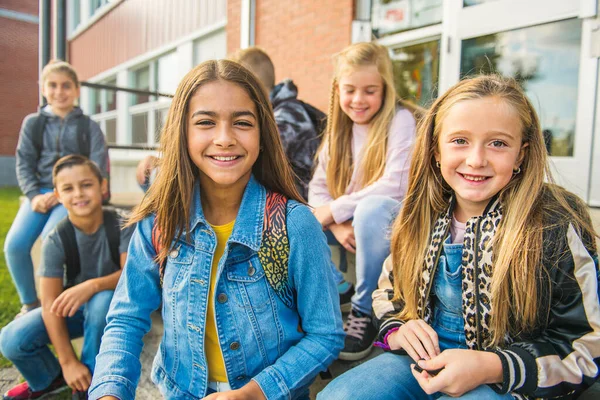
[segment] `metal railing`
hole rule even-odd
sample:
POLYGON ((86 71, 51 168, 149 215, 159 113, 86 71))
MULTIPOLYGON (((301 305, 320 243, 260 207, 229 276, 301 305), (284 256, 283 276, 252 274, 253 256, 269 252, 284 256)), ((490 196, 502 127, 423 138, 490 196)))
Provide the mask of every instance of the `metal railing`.
MULTIPOLYGON (((156 91, 152 91, 116 86, 104 84, 94 83, 83 81, 80 84, 85 87, 92 89, 99 90, 106 90, 118 92, 119 91, 139 95, 151 96, 160 97, 172 98, 175 96, 173 94, 163 93, 156 91)), ((108 144, 109 149, 141 150, 155 150, 159 147, 150 145, 136 145, 108 144)))

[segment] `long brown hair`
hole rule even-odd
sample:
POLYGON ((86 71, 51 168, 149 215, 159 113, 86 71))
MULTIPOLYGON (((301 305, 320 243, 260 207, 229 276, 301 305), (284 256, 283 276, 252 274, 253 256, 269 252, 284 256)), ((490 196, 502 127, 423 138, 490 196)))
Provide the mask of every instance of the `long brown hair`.
POLYGON ((350 183, 353 171, 352 147, 352 121, 342 110, 340 106, 338 86, 341 78, 350 71, 360 67, 375 65, 383 81, 383 94, 382 105, 369 124, 368 135, 358 181, 359 187, 365 187, 377 181, 384 173, 386 162, 389 129, 398 104, 417 114, 421 111, 419 107, 411 103, 398 98, 394 86, 392 63, 386 47, 375 43, 357 43, 347 47, 334 56, 335 70, 331 88, 327 124, 324 139, 318 152, 317 157, 325 147, 328 152, 329 159, 326 169, 326 179, 328 190, 334 199, 343 195, 350 183))
POLYGON ((134 211, 128 224, 136 223, 151 214, 156 213, 155 224, 161 232, 160 243, 162 250, 157 256, 159 262, 165 259, 171 247, 172 241, 184 234, 189 235, 190 209, 194 188, 199 172, 191 159, 187 149, 188 111, 190 99, 199 88, 208 83, 220 80, 233 83, 244 89, 256 106, 262 150, 252 168, 252 173, 258 181, 269 190, 282 194, 289 198, 304 203, 296 188, 291 168, 283 150, 270 102, 256 77, 248 70, 241 65, 229 60, 211 60, 200 64, 189 72, 179 84, 171 104, 166 123, 162 130, 160 143, 161 153, 157 177, 139 206, 134 211))
POLYGON ((492 311, 490 325, 492 332, 491 344, 501 345, 507 333, 513 334, 530 331, 540 319, 539 310, 540 278, 545 272, 542 267, 542 231, 548 228, 548 214, 563 216, 563 221, 571 222, 583 237, 593 237, 595 233, 581 201, 553 183, 539 120, 534 108, 519 85, 515 80, 494 75, 488 75, 462 80, 435 101, 419 124, 409 176, 408 191, 400 214, 393 226, 391 249, 394 265, 394 298, 406 304, 398 316, 403 319, 422 318, 416 314, 425 252, 430 240, 429 236, 436 218, 447 210, 452 192, 436 166, 434 157, 442 124, 450 109, 459 102, 493 96, 502 100, 516 112, 521 122, 522 130, 522 143, 526 143, 521 169, 499 193, 503 209, 503 217, 493 240, 489 245, 495 249, 491 290, 492 311))

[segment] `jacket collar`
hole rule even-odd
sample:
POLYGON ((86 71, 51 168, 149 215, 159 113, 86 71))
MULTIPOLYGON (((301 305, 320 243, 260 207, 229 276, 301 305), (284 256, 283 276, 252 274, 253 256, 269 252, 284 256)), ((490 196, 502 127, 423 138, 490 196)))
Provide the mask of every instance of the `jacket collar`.
MULTIPOLYGON (((250 248, 255 251, 259 250, 261 244, 264 219, 264 213, 266 198, 266 189, 251 175, 250 179, 245 189, 238 213, 236 219, 233 231, 228 241, 235 242, 250 248)), ((193 198, 191 207, 190 232, 194 230, 198 224, 203 224, 207 229, 209 225, 205 218, 202 207, 200 197, 200 188, 199 181, 195 182, 193 198)))
MULTIPOLYGON (((77 117, 83 115, 83 112, 80 107, 76 106, 65 116, 65 120, 72 119, 77 117)), ((60 118, 55 114, 53 113, 51 105, 48 104, 41 108, 40 112, 49 118, 60 118)))
MULTIPOLYGON (((499 194, 497 194, 491 198, 485 208, 481 216, 471 217, 474 218, 478 218, 488 216, 492 216, 502 211, 502 207, 499 194)), ((456 206, 456 198, 453 194, 449 199, 450 204, 446 212, 440 216, 447 219, 451 221, 454 210, 456 206)))

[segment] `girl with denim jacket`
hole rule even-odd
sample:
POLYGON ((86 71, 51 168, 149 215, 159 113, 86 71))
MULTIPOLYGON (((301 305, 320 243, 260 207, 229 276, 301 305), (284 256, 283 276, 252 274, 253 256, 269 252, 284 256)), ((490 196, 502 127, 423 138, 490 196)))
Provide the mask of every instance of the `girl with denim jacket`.
POLYGON ((150 313, 160 307, 164 323, 164 333, 152 368, 152 379, 166 399, 228 398, 233 399, 307 399, 309 386, 319 371, 324 370, 338 355, 343 339, 337 292, 331 271, 330 253, 319 224, 297 193, 292 175, 284 154, 267 96, 255 77, 244 67, 231 61, 219 60, 202 63, 186 75, 178 87, 161 137, 162 155, 158 176, 129 223, 138 223, 129 251, 129 256, 107 317, 108 322, 89 394, 91 399, 106 398, 133 399, 140 374, 139 358, 144 334, 150 329, 150 313), (287 267, 287 271, 275 271, 260 258, 268 192, 281 194, 288 199, 284 215, 287 234, 266 239, 277 241, 276 251, 288 247, 287 261, 276 265, 287 267))
POLYGON ((482 76, 462 81, 436 100, 420 125, 410 172, 407 197, 393 230, 391 255, 385 262, 373 300, 373 308, 379 327, 379 345, 387 352, 337 378, 318 397, 324 399, 358 398, 363 399, 490 399, 575 398, 598 378, 600 354, 600 318, 597 253, 593 229, 585 204, 575 196, 552 183, 541 127, 533 107, 516 81, 496 76, 482 76))

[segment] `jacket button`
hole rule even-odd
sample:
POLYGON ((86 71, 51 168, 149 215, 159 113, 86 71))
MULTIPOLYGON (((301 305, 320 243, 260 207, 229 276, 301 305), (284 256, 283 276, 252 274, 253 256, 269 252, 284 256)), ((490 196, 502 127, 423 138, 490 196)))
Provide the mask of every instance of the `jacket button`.
POLYGON ((245 376, 241 375, 236 378, 238 381, 241 381, 245 379, 245 376))
POLYGON ((218 295, 217 299, 219 303, 225 303, 228 299, 227 295, 224 293, 222 293, 218 295))
POLYGON ((248 269, 248 274, 249 276, 253 276, 254 275, 256 271, 254 267, 252 266, 251 265, 248 269))
POLYGON ((172 250, 169 254, 171 258, 176 258, 178 256, 179 252, 179 250, 177 249, 173 249, 175 250, 172 250))
POLYGON ((239 342, 232 342, 229 347, 230 347, 231 350, 238 350, 240 346, 239 342))

